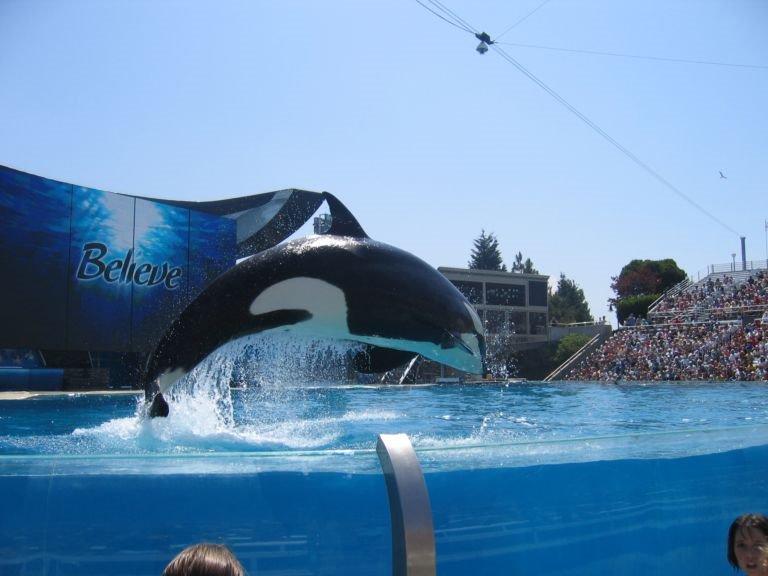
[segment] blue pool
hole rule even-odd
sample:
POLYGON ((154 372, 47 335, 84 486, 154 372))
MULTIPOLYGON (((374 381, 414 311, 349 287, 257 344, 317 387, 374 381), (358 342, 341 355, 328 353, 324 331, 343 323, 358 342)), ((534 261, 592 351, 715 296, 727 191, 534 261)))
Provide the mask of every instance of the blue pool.
POLYGON ((378 433, 408 433, 421 463, 432 505, 438 574, 637 575, 680 573, 720 575, 730 570, 725 558, 725 537, 730 520, 746 511, 768 512, 768 390, 764 383, 662 383, 646 384, 548 383, 424 386, 344 386, 318 383, 252 386, 226 394, 196 389, 174 399, 170 418, 148 421, 138 417, 138 395, 67 395, 0 401, 0 575, 160 574, 166 562, 183 547, 202 540, 224 542, 233 549, 251 575, 383 575, 391 573, 389 512, 385 484, 374 448, 378 433))

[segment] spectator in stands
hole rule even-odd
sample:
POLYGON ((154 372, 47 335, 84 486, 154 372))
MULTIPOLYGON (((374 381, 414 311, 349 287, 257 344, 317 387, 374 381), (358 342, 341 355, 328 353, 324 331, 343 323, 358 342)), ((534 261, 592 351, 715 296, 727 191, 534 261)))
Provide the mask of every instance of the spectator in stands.
POLYGON ((246 574, 241 564, 231 551, 225 545, 201 543, 190 546, 178 554, 166 567, 163 572, 163 576, 245 576, 246 574))
POLYGON ((768 576, 768 517, 761 514, 750 513, 740 516, 733 521, 729 529, 727 544, 727 557, 729 562, 734 568, 742 570, 749 576, 768 576))
POLYGON ((628 318, 624 328, 619 330, 569 375, 567 379, 612 381, 621 380, 768 380, 768 275, 760 271, 739 284, 731 277, 708 279, 699 285, 693 285, 683 292, 663 299, 655 309, 655 315, 651 324, 642 319, 639 325, 633 326, 634 316, 628 318), (751 323, 744 318, 754 318, 751 323))

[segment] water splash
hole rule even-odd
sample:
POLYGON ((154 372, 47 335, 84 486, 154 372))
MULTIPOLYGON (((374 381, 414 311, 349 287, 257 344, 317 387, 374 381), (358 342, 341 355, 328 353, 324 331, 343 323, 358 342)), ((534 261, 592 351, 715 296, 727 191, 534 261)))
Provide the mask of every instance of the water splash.
MULTIPOLYGON (((329 389, 356 381, 356 374, 351 368, 351 358, 362 350, 358 343, 283 335, 273 335, 250 335, 229 343, 217 350, 172 388, 166 396, 170 406, 170 417, 123 425, 110 424, 124 430, 123 438, 133 436, 138 446, 148 450, 163 450, 173 446, 173 451, 196 450, 246 450, 311 449, 332 446, 341 435, 347 415, 329 414, 334 408, 333 403, 307 411, 306 395, 310 389, 329 389), (238 403, 233 402, 232 393, 233 389, 245 394, 238 403)), ((140 408, 135 419, 143 420, 140 408)))

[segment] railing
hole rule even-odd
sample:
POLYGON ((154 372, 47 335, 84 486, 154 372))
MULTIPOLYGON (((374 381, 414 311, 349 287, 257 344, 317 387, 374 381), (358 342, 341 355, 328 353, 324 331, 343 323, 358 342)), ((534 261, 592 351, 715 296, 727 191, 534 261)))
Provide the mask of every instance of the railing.
POLYGON ((726 306, 720 307, 703 307, 694 305, 685 309, 671 309, 652 312, 653 324, 659 324, 655 319, 696 318, 703 318, 715 321, 726 320, 747 319, 751 317, 762 315, 768 307, 764 304, 757 305, 726 306))
POLYGON ((653 314, 656 307, 663 301, 668 298, 674 297, 695 283, 690 278, 686 278, 666 291, 648 307, 648 315, 653 314))
POLYGON ((553 320, 550 326, 555 326, 568 328, 573 327, 596 326, 602 326, 608 323, 604 321, 594 321, 575 322, 563 323, 557 322, 553 320))
POLYGON ((542 380, 548 382, 556 380, 562 380, 590 354, 594 350, 600 346, 612 335, 612 331, 609 330, 596 335, 579 350, 542 380))
POLYGON ((740 319, 699 320, 695 319, 679 319, 671 321, 642 324, 631 326, 621 326, 615 331, 618 333, 627 331, 644 332, 653 332, 662 329, 674 329, 704 327, 723 326, 743 326, 744 322, 740 319))
MULTIPOLYGON (((768 260, 750 260, 745 262, 737 261, 724 264, 712 264, 707 266, 707 270, 703 277, 712 274, 730 273, 742 271, 754 271, 764 269, 768 269, 768 260)), ((697 281, 702 278, 701 273, 699 271, 697 281)))
POLYGON ((428 493, 419 462, 407 435, 403 434, 381 434, 378 438, 376 449, 385 478, 389 498, 392 536, 392 576, 436 576, 436 559, 434 533, 431 510, 428 493))
POLYGON ((743 314, 750 314, 763 311, 764 306, 760 305, 749 306, 745 305, 728 307, 723 312, 723 308, 701 308, 693 304, 684 310, 676 309, 668 309, 658 310, 659 306, 666 300, 674 297, 691 287, 702 284, 709 276, 728 277, 732 279, 734 287, 740 285, 752 276, 754 271, 764 269, 768 261, 748 261, 749 269, 732 271, 732 269, 717 271, 716 268, 721 268, 726 265, 712 265, 704 278, 697 281, 690 279, 684 280, 668 290, 648 307, 648 319, 665 318, 695 314, 710 313, 716 316, 743 314))

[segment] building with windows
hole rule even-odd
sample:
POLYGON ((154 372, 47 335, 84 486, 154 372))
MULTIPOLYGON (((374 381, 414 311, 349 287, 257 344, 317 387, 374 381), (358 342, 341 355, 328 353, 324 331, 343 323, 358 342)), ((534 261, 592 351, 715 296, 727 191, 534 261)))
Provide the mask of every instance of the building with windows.
POLYGON ((538 346, 548 342, 548 285, 549 275, 514 273, 498 271, 441 267, 437 269, 449 279, 476 308, 484 324, 487 335, 500 335, 509 336, 508 341, 518 350, 538 346))

